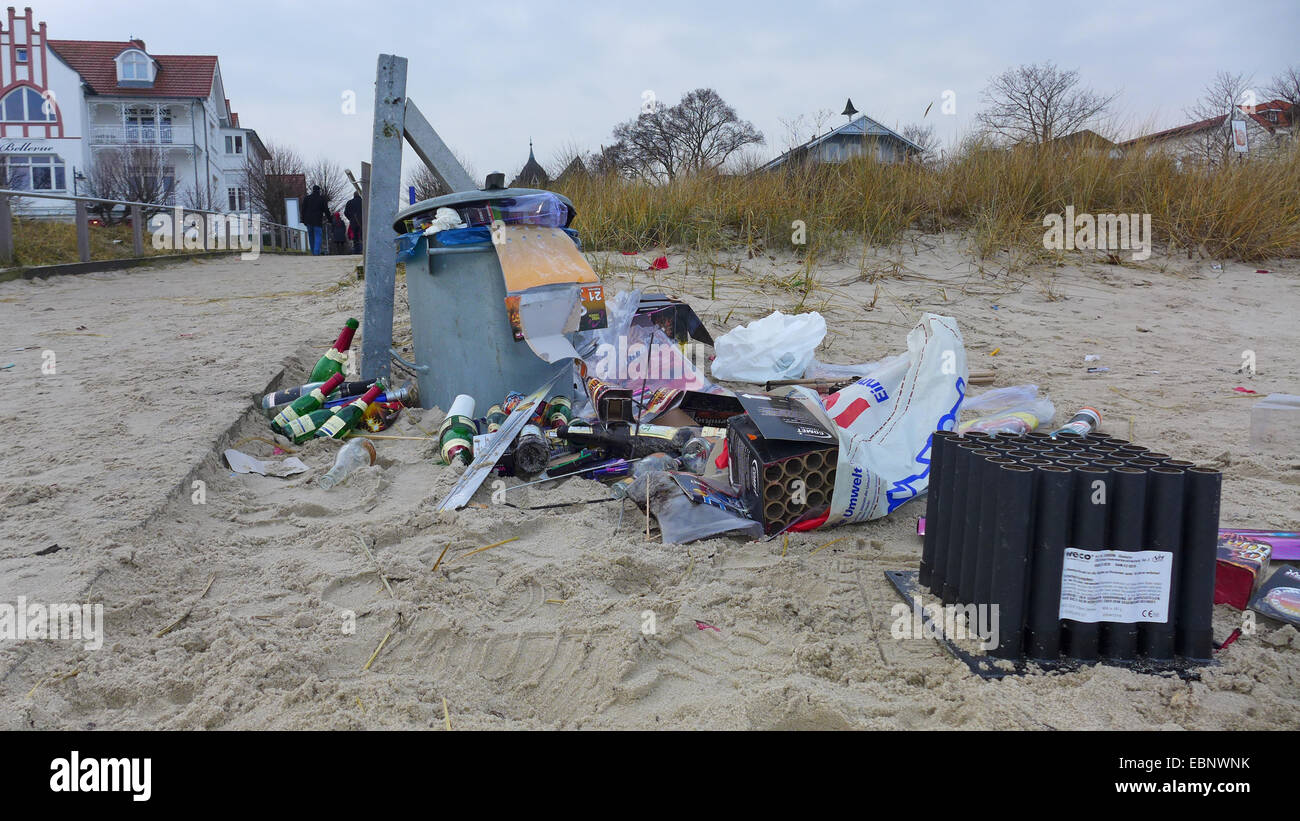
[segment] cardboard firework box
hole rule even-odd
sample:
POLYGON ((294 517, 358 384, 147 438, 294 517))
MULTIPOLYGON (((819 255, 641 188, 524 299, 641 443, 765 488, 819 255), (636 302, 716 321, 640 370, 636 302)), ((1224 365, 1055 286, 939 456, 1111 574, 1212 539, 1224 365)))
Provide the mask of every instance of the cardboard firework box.
POLYGON ((751 518, 761 522, 766 534, 776 533, 793 523, 819 514, 828 508, 833 494, 838 457, 838 439, 834 432, 822 425, 797 402, 789 398, 756 394, 741 394, 739 399, 746 412, 728 420, 728 451, 729 479, 745 502, 751 518))

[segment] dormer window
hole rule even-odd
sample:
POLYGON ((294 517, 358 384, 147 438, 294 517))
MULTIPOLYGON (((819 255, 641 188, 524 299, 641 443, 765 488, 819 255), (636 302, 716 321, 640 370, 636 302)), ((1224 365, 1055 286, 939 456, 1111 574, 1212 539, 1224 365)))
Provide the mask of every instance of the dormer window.
POLYGON ((154 67, 153 62, 144 52, 134 49, 123 52, 117 59, 118 81, 120 85, 145 86, 152 84, 154 77, 154 67))

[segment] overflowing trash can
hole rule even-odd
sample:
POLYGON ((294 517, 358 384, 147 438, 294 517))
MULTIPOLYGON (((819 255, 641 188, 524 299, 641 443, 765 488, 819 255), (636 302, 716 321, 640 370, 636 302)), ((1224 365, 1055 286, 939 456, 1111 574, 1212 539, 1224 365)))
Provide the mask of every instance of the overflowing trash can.
POLYGON ((448 408, 458 394, 497 398, 518 390, 526 391, 546 383, 564 365, 542 361, 520 337, 507 306, 507 287, 494 242, 494 226, 521 225, 564 231, 577 243, 577 233, 569 228, 575 214, 571 201, 561 195, 537 189, 490 189, 460 192, 419 202, 398 213, 394 228, 399 234, 399 260, 405 261, 414 361, 406 364, 416 372, 421 406, 448 408))

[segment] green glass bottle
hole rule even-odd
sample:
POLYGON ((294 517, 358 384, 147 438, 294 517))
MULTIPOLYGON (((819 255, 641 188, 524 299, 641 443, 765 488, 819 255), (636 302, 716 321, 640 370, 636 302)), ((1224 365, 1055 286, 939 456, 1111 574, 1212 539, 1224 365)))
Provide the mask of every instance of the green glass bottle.
POLYGON ((344 374, 336 373, 328 379, 319 387, 300 397, 284 408, 271 420, 271 429, 278 433, 283 433, 286 425, 297 418, 322 408, 327 398, 344 380, 344 374))
POLYGON ((367 407, 384 389, 382 381, 376 381, 375 385, 370 388, 363 396, 352 402, 335 409, 332 417, 319 426, 315 434, 317 438, 333 438, 342 439, 362 421, 367 407))
POLYGON ((296 444, 300 444, 314 437, 320 427, 334 415, 334 411, 329 409, 319 409, 298 417, 288 423, 281 433, 288 437, 296 444))
POLYGON ((327 350, 314 367, 308 382, 324 381, 334 374, 343 372, 343 368, 346 361, 346 354, 351 344, 356 330, 359 326, 359 322, 354 318, 349 317, 334 346, 327 350))
POLYGON ((451 465, 457 459, 467 466, 473 459, 472 441, 477 430, 474 420, 475 403, 473 398, 467 395, 458 395, 454 400, 450 409, 439 430, 439 438, 441 453, 444 463, 451 465))

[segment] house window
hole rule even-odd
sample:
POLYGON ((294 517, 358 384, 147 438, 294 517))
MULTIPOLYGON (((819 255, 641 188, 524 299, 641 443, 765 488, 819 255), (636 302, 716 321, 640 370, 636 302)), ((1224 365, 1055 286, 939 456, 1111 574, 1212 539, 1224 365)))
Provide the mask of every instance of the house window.
POLYGON ((15 62, 17 63, 24 64, 28 62, 28 50, 24 47, 15 48, 15 62))
POLYGON ((59 192, 66 191, 66 166, 63 160, 56 155, 37 156, 33 155, 12 155, 0 157, 0 167, 4 176, 3 181, 6 187, 14 190, 59 192))
POLYGON ((225 139, 226 154, 243 154, 243 135, 227 135, 225 139))
POLYGON ((120 56, 118 60, 119 70, 119 81, 147 82, 151 80, 150 69, 150 59, 140 51, 130 51, 120 56))
POLYGON ((247 206, 247 196, 245 190, 239 187, 228 187, 228 210, 232 212, 237 212, 245 210, 247 206))
POLYGON ((55 106, 52 100, 47 103, 40 93, 30 87, 24 86, 11 90, 0 102, 4 122, 55 122, 55 106))
POLYGON ((158 109, 151 107, 129 107, 124 111, 125 143, 152 144, 160 143, 169 144, 173 142, 172 123, 170 111, 166 108, 158 109))

